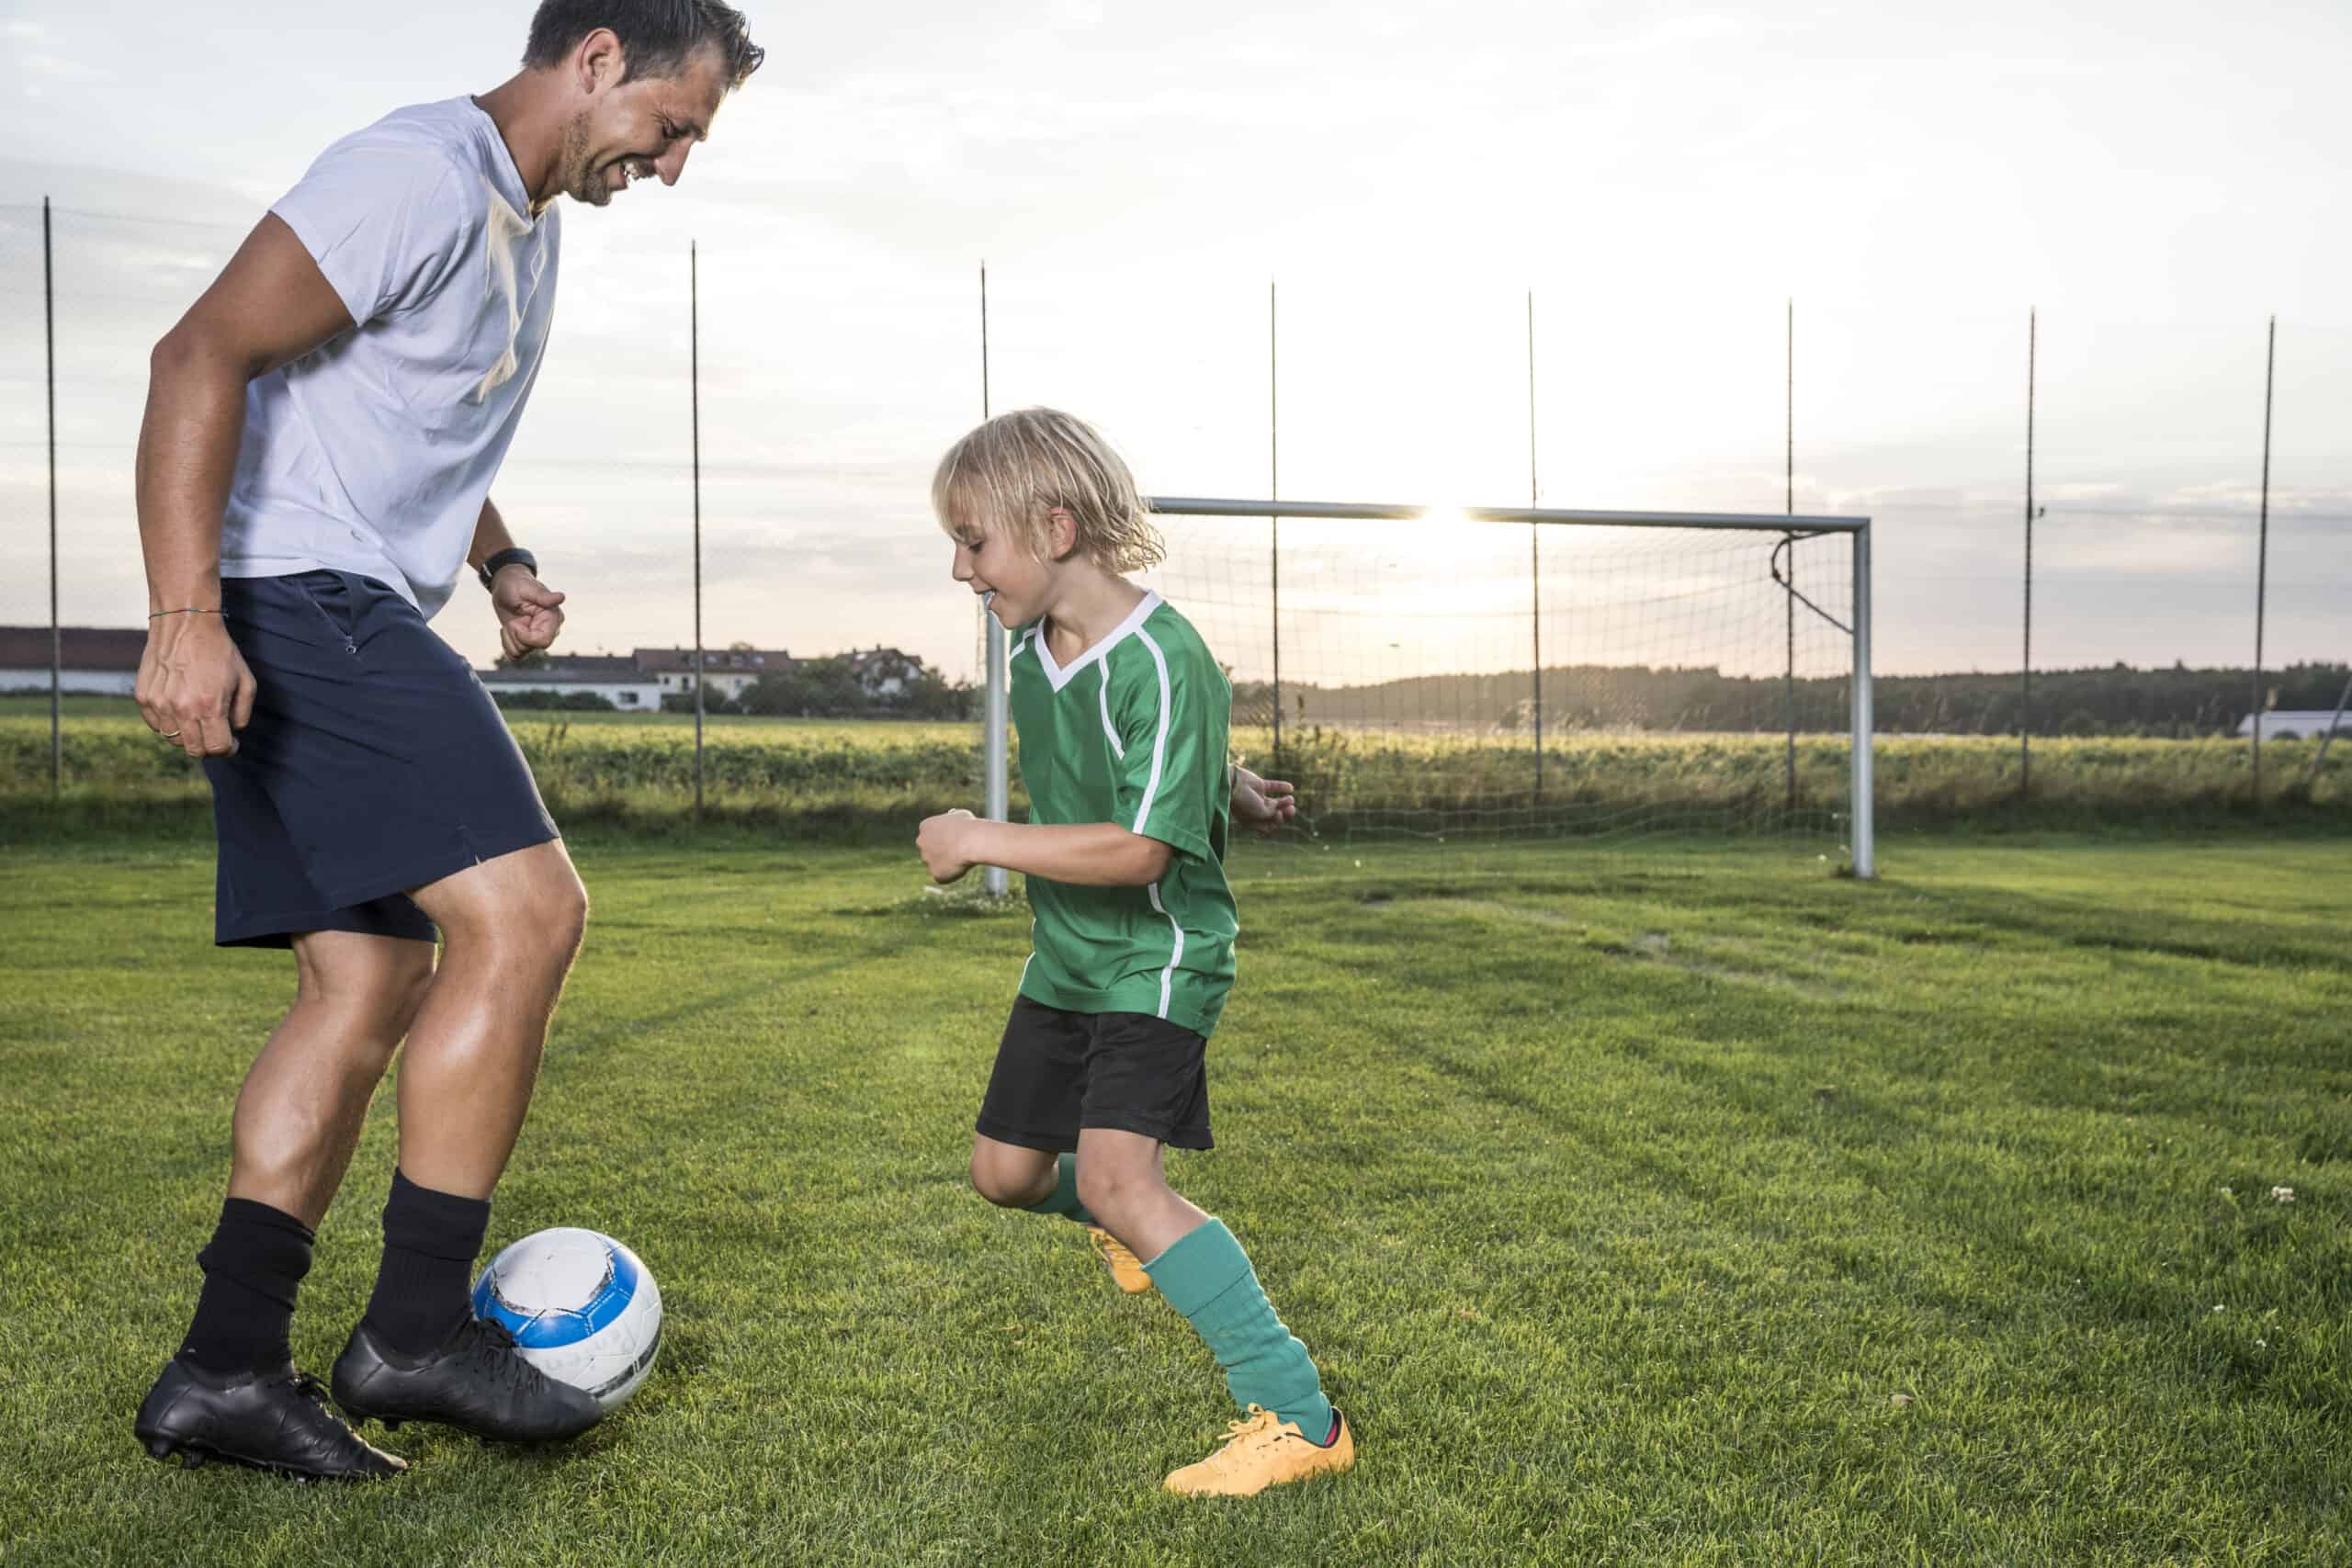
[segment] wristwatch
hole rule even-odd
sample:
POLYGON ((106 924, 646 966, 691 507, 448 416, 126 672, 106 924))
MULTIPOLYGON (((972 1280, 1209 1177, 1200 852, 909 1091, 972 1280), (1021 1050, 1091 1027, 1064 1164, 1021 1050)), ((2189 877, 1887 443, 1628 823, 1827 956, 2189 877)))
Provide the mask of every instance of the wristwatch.
POLYGON ((481 563, 478 570, 478 576, 485 590, 490 589, 498 571, 510 565, 522 564, 536 577, 537 565, 535 556, 528 550, 516 547, 511 547, 493 553, 481 563))

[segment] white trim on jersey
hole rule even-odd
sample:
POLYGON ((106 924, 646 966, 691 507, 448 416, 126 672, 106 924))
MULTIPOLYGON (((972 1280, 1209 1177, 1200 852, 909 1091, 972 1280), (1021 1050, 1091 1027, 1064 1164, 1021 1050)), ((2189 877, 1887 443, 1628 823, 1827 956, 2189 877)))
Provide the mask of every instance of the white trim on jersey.
POLYGON ((1147 889, 1152 908, 1170 922, 1173 941, 1171 956, 1160 977, 1160 1002, 1158 1017, 1164 1021, 1168 1017, 1170 1002, 1172 976, 1180 964, 1184 947, 1183 931, 1177 920, 1165 910, 1160 898, 1159 882, 1148 884, 1147 889))
POLYGON ((1116 760, 1124 761, 1124 750, 1108 709, 1108 693, 1110 671, 1108 661, 1104 661, 1102 667, 1102 674, 1098 694, 1102 728, 1116 760))
POLYGON ((1103 657, 1130 634, 1139 631, 1143 624, 1163 603, 1156 592, 1147 592, 1139 604, 1122 623, 1088 649, 1066 669, 1056 662, 1044 632, 1046 625, 1041 621, 1035 628, 1035 645, 1041 665, 1054 691, 1059 693, 1078 672, 1103 657))
POLYGON ((1159 716, 1153 743, 1151 767, 1140 807, 1131 830, 1142 835, 1155 800, 1162 773, 1171 704, 1170 684, 1167 662, 1160 648, 1148 634, 1137 627, 1136 634, 1151 655, 1157 667, 1159 699, 1159 716))

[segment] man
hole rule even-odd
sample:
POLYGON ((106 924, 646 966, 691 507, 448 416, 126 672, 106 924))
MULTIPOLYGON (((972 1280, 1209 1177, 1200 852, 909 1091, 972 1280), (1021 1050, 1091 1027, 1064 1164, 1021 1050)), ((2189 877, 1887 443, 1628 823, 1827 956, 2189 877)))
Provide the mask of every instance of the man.
POLYGON ((231 1179, 191 1329, 138 1412, 136 1435, 155 1458, 224 1460, 304 1477, 389 1476, 407 1466, 358 1438, 290 1360, 288 1325, 317 1227, 341 1181, 373 1092, 403 1039, 398 1153, 375 1292, 332 1372, 334 1400, 355 1418, 443 1421, 491 1439, 537 1440, 572 1437, 598 1416, 588 1395, 538 1375, 500 1330, 473 1319, 467 1289, 496 1185, 524 1120, 550 1015, 584 928, 586 897, 519 751, 470 668, 425 627, 470 564, 486 588, 509 656, 552 644, 564 615, 488 493, 540 366, 560 259, 558 195, 599 207, 648 175, 673 186, 725 97, 761 63, 741 14, 713 0, 545 0, 534 16, 522 72, 490 94, 402 109, 332 147, 256 228, 214 284, 155 349, 136 479, 152 619, 136 694, 150 728, 202 761, 214 790, 219 850, 217 942, 293 949, 297 998, 246 1077, 234 1111, 231 1179))

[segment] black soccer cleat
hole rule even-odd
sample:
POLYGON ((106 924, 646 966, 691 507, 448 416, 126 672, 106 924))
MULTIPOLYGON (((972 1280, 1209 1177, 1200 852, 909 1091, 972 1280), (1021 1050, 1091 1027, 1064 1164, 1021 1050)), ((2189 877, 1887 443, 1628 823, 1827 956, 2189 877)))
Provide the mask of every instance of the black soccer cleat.
POLYGON ((332 1369, 333 1397, 354 1419, 378 1419, 392 1429, 404 1421, 429 1421, 450 1425, 484 1439, 520 1442, 557 1441, 575 1437, 601 1420, 603 1410, 588 1392, 549 1379, 523 1357, 513 1336, 503 1325, 467 1315, 436 1349, 413 1358, 386 1347, 363 1320, 332 1369))
POLYGON ((398 1475, 409 1468, 406 1461, 374 1448, 352 1431, 326 1403, 326 1388, 315 1378, 288 1367, 267 1372, 211 1373, 181 1354, 169 1361, 142 1403, 135 1422, 135 1434, 151 1457, 193 1469, 212 1458, 301 1480, 379 1478, 398 1475))

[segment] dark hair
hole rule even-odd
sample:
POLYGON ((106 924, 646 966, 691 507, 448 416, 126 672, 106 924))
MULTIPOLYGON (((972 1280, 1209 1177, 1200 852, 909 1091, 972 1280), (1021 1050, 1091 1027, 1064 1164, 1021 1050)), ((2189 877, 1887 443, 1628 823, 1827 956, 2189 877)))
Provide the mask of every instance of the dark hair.
POLYGON ((765 51, 749 40, 745 16, 718 0, 542 0, 533 17, 523 63, 527 68, 553 68, 583 37, 599 28, 609 28, 620 41, 625 62, 625 81, 647 76, 668 77, 684 69, 692 55, 707 46, 719 51, 730 88, 739 87, 763 62, 765 51))

